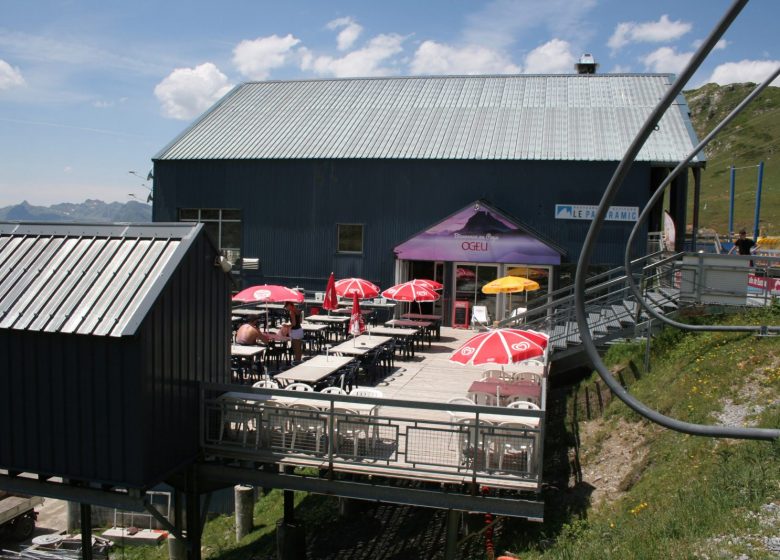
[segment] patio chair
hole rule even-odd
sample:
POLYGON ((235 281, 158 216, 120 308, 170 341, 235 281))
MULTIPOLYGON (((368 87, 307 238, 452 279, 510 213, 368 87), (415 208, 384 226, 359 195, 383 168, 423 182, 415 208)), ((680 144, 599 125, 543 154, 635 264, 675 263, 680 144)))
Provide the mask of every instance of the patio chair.
POLYGON ((320 453, 322 439, 326 431, 327 420, 317 408, 311 405, 302 403, 295 403, 290 408, 291 415, 290 420, 291 434, 290 449, 294 451, 320 453))
POLYGON ((275 381, 268 379, 263 379, 252 384, 252 388, 267 388, 278 389, 280 388, 279 384, 275 381))
POLYGON ((478 470, 485 470, 490 462, 491 448, 491 438, 487 437, 488 433, 492 430, 493 424, 488 421, 480 420, 478 426, 474 418, 461 418, 456 421, 459 436, 458 455, 458 469, 463 468, 475 468, 478 470))
POLYGON ((346 391, 339 387, 335 386, 331 386, 324 389, 320 391, 320 392, 324 394, 328 394, 347 395, 347 391, 346 391))
POLYGON ((284 403, 270 400, 263 403, 264 408, 262 418, 263 422, 264 436, 262 440, 264 444, 273 449, 286 449, 291 430, 289 421, 290 417, 288 408, 284 403))
POLYGON ((308 384, 299 382, 295 382, 285 387, 285 390, 294 391, 313 392, 314 388, 308 384))
POLYGON ((512 324, 519 325, 525 322, 525 318, 521 316, 526 313, 527 309, 526 307, 517 307, 511 311, 510 316, 511 319, 518 319, 512 324))
POLYGON ((471 321, 472 327, 476 329, 480 327, 488 327, 490 324, 490 318, 488 314, 486 306, 474 306, 472 309, 472 314, 471 321))
POLYGON ((353 388, 349 393, 350 396, 368 397, 375 398, 382 398, 383 394, 380 390, 372 388, 362 387, 353 388))
POLYGON ((540 407, 536 404, 532 402, 525 400, 517 400, 510 403, 505 407, 515 409, 536 410, 540 410, 540 407))
POLYGON ((498 425, 495 431, 494 443, 498 457, 497 466, 499 471, 515 474, 523 474, 529 472, 532 461, 532 455, 534 447, 534 437, 528 433, 526 425, 514 422, 505 422, 498 425))
POLYGON ((528 381, 537 384, 541 384, 541 374, 530 371, 518 371, 516 372, 509 372, 511 376, 511 381, 528 381))
POLYGON ((334 406, 334 451, 339 455, 357 459, 360 458, 360 443, 361 437, 368 443, 370 438, 369 431, 370 426, 368 417, 362 416, 356 411, 347 407, 334 406), (351 453, 345 453, 346 447, 351 447, 351 453))

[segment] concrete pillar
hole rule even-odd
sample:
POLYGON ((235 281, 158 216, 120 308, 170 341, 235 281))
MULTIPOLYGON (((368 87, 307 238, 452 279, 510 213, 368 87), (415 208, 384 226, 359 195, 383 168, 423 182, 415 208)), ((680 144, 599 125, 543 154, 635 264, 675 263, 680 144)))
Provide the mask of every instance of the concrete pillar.
POLYGON ((253 486, 237 485, 234 488, 235 513, 236 535, 236 540, 239 541, 253 530, 253 514, 255 490, 253 486))
POLYGON ((72 534, 78 531, 80 527, 80 505, 78 502, 74 502, 68 501, 67 504, 66 520, 67 524, 67 532, 72 534))

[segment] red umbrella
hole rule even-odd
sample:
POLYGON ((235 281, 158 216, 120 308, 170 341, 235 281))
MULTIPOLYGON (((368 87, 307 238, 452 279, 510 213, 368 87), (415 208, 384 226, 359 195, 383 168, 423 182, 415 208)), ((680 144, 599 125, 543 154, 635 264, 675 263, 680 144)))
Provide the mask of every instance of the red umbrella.
POLYGON ((362 334, 365 330, 365 326, 360 307, 359 298, 357 293, 353 293, 353 306, 348 331, 353 337, 362 334))
POLYGON ((443 289, 443 285, 436 281, 428 279, 416 279, 409 281, 421 286, 429 288, 429 289, 438 291, 443 289))
POLYGON ((335 285, 335 279, 334 274, 332 271, 329 277, 322 306, 322 308, 329 311, 337 309, 338 307, 337 295, 335 285))
POLYGON ((440 295, 435 290, 424 284, 419 283, 419 281, 412 280, 404 283, 398 284, 389 288, 382 292, 382 296, 389 300, 410 302, 435 301, 439 299, 440 295))
POLYGON ((379 293, 379 287, 369 281, 359 278, 347 278, 336 281, 335 284, 336 293, 342 297, 352 296, 353 294, 357 294, 360 299, 366 299, 376 297, 379 293))
POLYGON ((543 356, 548 342, 548 335, 536 331, 504 328, 492 330, 474 336, 453 353, 449 360, 466 365, 495 364, 509 364, 543 356))
POLYGON ((236 302, 249 303, 259 302, 268 303, 274 303, 289 302, 300 303, 304 301, 304 294, 296 290, 277 285, 257 285, 244 289, 233 297, 232 301, 236 302))

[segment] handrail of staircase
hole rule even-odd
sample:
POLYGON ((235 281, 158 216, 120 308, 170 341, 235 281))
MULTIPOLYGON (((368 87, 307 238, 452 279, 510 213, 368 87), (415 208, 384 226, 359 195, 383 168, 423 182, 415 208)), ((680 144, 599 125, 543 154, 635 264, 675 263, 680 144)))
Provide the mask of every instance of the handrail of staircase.
MULTIPOLYGON (((506 318, 498 322, 498 327, 505 327, 514 325, 522 321, 527 327, 539 324, 546 324, 549 328, 558 321, 551 321, 548 312, 564 306, 570 310, 574 299, 573 286, 568 286, 529 301, 528 309, 524 312, 513 317, 506 318), (535 319, 542 317, 542 322, 535 319), (543 300, 538 306, 534 304, 543 300), (556 295, 566 294, 557 298, 556 295)), ((624 271, 623 267, 617 267, 587 279, 592 283, 586 289, 586 294, 590 295, 619 286, 624 289, 615 292, 616 296, 624 292, 626 279, 625 273, 601 283, 595 284, 594 283, 615 274, 618 271, 624 271)), ((643 265, 643 271, 650 271, 678 260, 683 253, 669 254, 663 250, 634 260, 631 264, 639 264, 652 258, 662 257, 657 261, 643 265)), ((564 317, 572 317, 571 312, 565 312, 564 317)))
POLYGON ((679 75, 648 116, 631 142, 607 186, 588 230, 579 258, 575 280, 575 310, 582 343, 597 372, 613 393, 634 411, 646 418, 665 427, 685 433, 703 436, 771 440, 780 439, 780 430, 776 429, 703 425, 677 420, 652 409, 634 397, 617 381, 603 362, 588 328, 586 312, 585 289, 586 274, 597 238, 604 223, 607 213, 639 152, 674 100, 681 94, 682 90, 746 4, 748 0, 735 0, 713 30, 701 44, 679 75))

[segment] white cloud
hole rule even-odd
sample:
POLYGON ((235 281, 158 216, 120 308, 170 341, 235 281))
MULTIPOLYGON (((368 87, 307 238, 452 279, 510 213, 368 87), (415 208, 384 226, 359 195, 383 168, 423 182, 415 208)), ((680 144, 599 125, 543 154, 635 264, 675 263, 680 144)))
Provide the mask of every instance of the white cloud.
POLYGON ((313 70, 318 74, 339 77, 374 76, 382 76, 396 73, 395 69, 387 65, 395 55, 401 52, 404 38, 397 34, 381 34, 371 39, 365 47, 352 51, 340 58, 336 58, 324 55, 315 58, 308 50, 302 50, 301 70, 313 70))
MULTIPOLYGON (((715 45, 712 50, 715 51, 719 50, 723 50, 730 44, 724 39, 720 39, 715 45)), ((703 44, 703 40, 700 39, 693 42, 693 47, 697 49, 703 44)))
MULTIPOLYGON (((747 82, 760 83, 770 76, 780 65, 780 61, 774 60, 741 60, 743 61, 725 63, 720 65, 715 68, 707 83, 717 83, 721 85, 733 83, 743 83, 747 82)), ((771 82, 773 86, 780 86, 780 77, 771 82)))
POLYGON ((157 85, 154 90, 155 95, 162 104, 164 115, 172 118, 185 120, 193 118, 202 113, 229 91, 232 87, 227 78, 214 64, 209 62, 199 65, 194 68, 180 68, 176 69, 157 85))
POLYGON ((688 52, 678 53, 674 48, 668 47, 661 47, 641 59, 645 66, 646 70, 659 73, 671 73, 678 74, 685 66, 693 55, 693 52, 688 52))
POLYGON ((343 17, 331 21, 327 24, 327 28, 332 30, 341 29, 337 37, 337 44, 338 50, 343 51, 347 50, 352 47, 352 46, 361 34, 363 29, 352 17, 343 17))
POLYGON ((429 40, 422 43, 418 48, 411 63, 411 74, 492 74, 519 73, 521 68, 512 63, 511 59, 504 53, 497 50, 477 45, 467 45, 463 47, 455 47, 429 40))
POLYGON ((258 38, 254 40, 245 40, 240 42, 233 51, 233 63, 242 75, 254 80, 262 80, 268 77, 272 69, 280 67, 290 61, 293 49, 301 41, 290 34, 282 37, 275 35, 258 38))
POLYGON ((630 22, 622 22, 617 25, 615 31, 608 41, 607 45, 614 51, 632 42, 664 42, 676 40, 690 31, 693 26, 689 23, 679 20, 671 21, 667 15, 663 14, 657 22, 646 22, 642 23, 630 22))
POLYGON ((17 68, 13 67, 4 60, 0 59, 0 91, 24 85, 25 81, 20 70, 17 68))
POLYGON ((585 24, 588 14, 597 4, 596 0, 546 0, 542 2, 535 0, 494 0, 484 4, 479 11, 466 17, 467 27, 464 31, 464 44, 473 44, 501 51, 513 44, 527 31, 540 28, 547 30, 549 36, 565 36, 583 44, 587 43, 593 32, 593 27, 585 24))
POLYGON ((574 70, 575 57, 572 53, 570 44, 566 41, 558 39, 554 39, 534 49, 526 56, 524 72, 529 74, 544 73, 572 73, 574 70))

